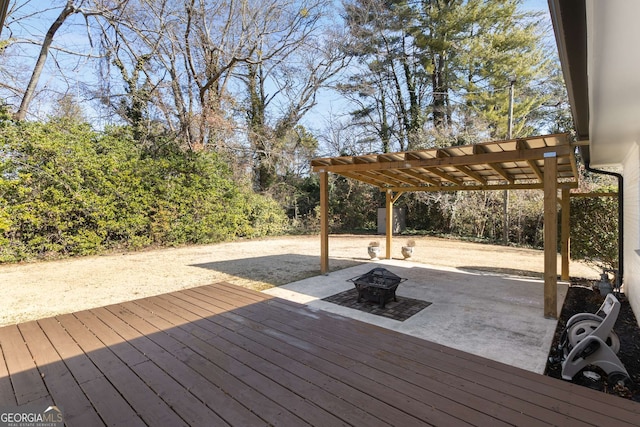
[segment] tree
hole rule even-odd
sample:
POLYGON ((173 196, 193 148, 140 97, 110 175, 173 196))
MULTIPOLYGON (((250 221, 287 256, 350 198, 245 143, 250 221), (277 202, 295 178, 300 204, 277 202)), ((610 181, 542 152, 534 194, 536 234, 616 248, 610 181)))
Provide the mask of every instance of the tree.
POLYGON ((52 114, 53 117, 69 120, 73 122, 86 122, 86 118, 77 98, 74 96, 69 94, 65 94, 58 100, 57 105, 54 106, 52 114))
POLYGON ((111 2, 111 9, 96 0, 67 0, 50 2, 46 8, 32 0, 15 1, 9 10, 8 32, 9 38, 0 43, 0 52, 4 57, 0 71, 3 75, 3 81, 0 85, 8 105, 15 105, 14 119, 22 121, 29 115, 38 119, 38 107, 45 112, 40 118, 50 113, 51 100, 61 99, 72 87, 77 89, 84 85, 78 78, 82 67, 96 58, 90 46, 91 42, 89 20, 93 17, 110 13, 128 0, 119 0, 111 2), (78 26, 79 20, 73 17, 81 17, 85 25, 78 26), (39 83, 43 77, 47 79, 46 86, 39 83), (35 108, 33 103, 37 99, 43 100, 35 108), (68 37, 71 32, 73 37, 68 37))
MULTIPOLYGON (((222 103, 237 69, 243 64, 248 66, 247 79, 253 81, 248 85, 255 90, 251 94, 253 105, 257 110, 253 112, 254 131, 262 113, 256 103, 264 103, 265 97, 260 95, 260 85, 265 83, 255 79, 268 78, 274 65, 287 60, 307 39, 317 28, 317 24, 329 4, 326 0, 282 1, 272 0, 260 3, 245 1, 225 3, 192 0, 186 10, 188 19, 185 25, 184 50, 188 78, 197 86, 197 96, 200 102, 200 143, 206 143, 210 140, 205 126, 209 117, 223 115, 222 103)), ((296 123, 295 117, 308 107, 303 99, 297 110, 288 112, 287 123, 296 123)))
POLYGON ((300 130, 306 131, 298 123, 316 104, 316 96, 319 90, 328 86, 333 78, 346 67, 346 59, 339 48, 339 43, 344 39, 342 33, 334 32, 324 36, 313 28, 317 23, 305 30, 290 52, 285 52, 275 57, 265 58, 263 46, 256 50, 258 54, 253 62, 247 64, 238 74, 246 87, 246 100, 243 110, 246 115, 248 142, 254 157, 254 181, 258 191, 266 191, 277 181, 277 170, 282 167, 281 162, 289 159, 287 152, 288 145, 287 140, 309 141, 314 140, 313 149, 317 146, 314 138, 300 137, 300 130))
MULTIPOLYGON (((160 113, 171 132, 177 133, 189 149, 196 150, 206 148, 221 150, 230 145, 238 126, 236 111, 246 111, 249 116, 248 138, 259 138, 267 119, 267 106, 273 99, 280 100, 285 92, 290 99, 277 123, 282 135, 293 128, 305 112, 314 105, 315 91, 339 69, 332 48, 318 49, 323 43, 312 42, 312 37, 318 38, 319 22, 325 18, 329 4, 327 0, 281 1, 271 0, 263 4, 247 1, 217 2, 209 0, 190 0, 186 2, 171 0, 130 0, 126 6, 111 16, 101 29, 102 44, 108 60, 103 63, 105 79, 104 99, 113 97, 114 80, 107 71, 115 64, 125 84, 125 93, 114 94, 125 102, 120 114, 128 120, 139 120, 141 114, 153 121, 154 113, 160 113), (302 52, 313 44, 322 55, 314 58, 302 52), (295 88, 286 78, 289 74, 301 82, 295 95, 290 95, 295 88), (244 86, 248 95, 246 105, 240 104, 242 96, 238 89, 244 86), (264 84, 276 89, 276 94, 264 95, 264 84), (292 73, 292 64, 297 64, 296 70, 299 74, 292 73)), ((275 131, 276 124, 270 124, 275 131)))
POLYGON ((8 9, 9 4, 9 0, 1 0, 0 3, 0 34, 1 34, 4 24, 8 9))
POLYGON ((418 60, 416 47, 413 39, 406 29, 414 23, 415 15, 406 2, 377 0, 356 0, 345 4, 345 20, 354 41, 345 47, 345 51, 356 59, 362 68, 351 75, 348 81, 339 85, 337 89, 358 107, 352 112, 354 123, 369 129, 381 142, 381 151, 406 150, 420 131, 425 119, 423 103, 427 86, 427 77, 418 60))
POLYGON ((542 104, 539 108, 531 112, 528 118, 536 129, 540 129, 542 134, 548 133, 552 134, 557 133, 574 133, 574 128, 573 119, 561 68, 559 63, 554 61, 551 65, 549 74, 543 83, 542 87, 547 95, 547 101, 542 104))
POLYGON ((505 138, 507 134, 507 125, 510 81, 515 80, 515 98, 513 110, 513 136, 527 136, 536 132, 538 125, 534 113, 549 99, 548 86, 552 62, 548 53, 543 48, 539 18, 536 14, 519 12, 517 8, 519 1, 503 0, 475 6, 476 22, 468 27, 461 61, 465 79, 462 87, 465 97, 466 114, 479 117, 487 122, 493 139, 505 138), (501 18, 496 23, 496 17, 501 18))
MULTIPOLYGON (((20 105, 15 113, 14 118, 19 121, 25 119, 34 96, 55 37, 58 31, 73 14, 81 14, 86 19, 92 16, 108 14, 115 10, 119 9, 128 0, 120 0, 114 1, 110 8, 105 8, 91 9, 89 4, 90 0, 67 0, 60 12, 49 27, 40 44, 40 49, 35 63, 32 69, 29 81, 26 86, 22 95, 20 105)), ((86 56, 86 54, 77 52, 67 52, 74 55, 86 56)))
POLYGON ((55 35, 58 30, 64 23, 69 16, 77 12, 78 6, 75 5, 75 0, 68 0, 60 13, 49 28, 43 39, 40 51, 35 64, 28 84, 24 92, 21 103, 15 115, 15 120, 24 120, 33 97, 51 46, 55 35))
POLYGON ((469 134, 472 128, 494 139, 506 136, 509 77, 517 77, 517 97, 515 110, 516 135, 528 134, 537 123, 530 117, 548 99, 542 85, 550 65, 541 46, 540 25, 534 14, 518 11, 519 0, 502 0, 491 2, 476 0, 427 0, 419 2, 364 0, 356 0, 346 5, 347 22, 354 38, 359 41, 351 53, 368 66, 367 70, 353 75, 350 84, 341 86, 342 91, 367 102, 357 102, 354 117, 368 126, 378 126, 378 136, 384 151, 388 145, 388 135, 396 135, 401 150, 439 145, 441 140, 466 142, 468 137, 458 138, 457 134, 469 134), (478 128, 479 123, 486 127, 486 133, 478 128))

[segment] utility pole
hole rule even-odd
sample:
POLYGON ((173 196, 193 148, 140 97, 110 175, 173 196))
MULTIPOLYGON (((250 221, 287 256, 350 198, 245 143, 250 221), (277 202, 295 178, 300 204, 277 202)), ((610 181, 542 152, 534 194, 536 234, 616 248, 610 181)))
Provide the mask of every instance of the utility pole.
MULTIPOLYGON (((504 190, 503 195, 503 242, 506 246, 509 242, 509 218, 508 214, 509 202, 509 190, 504 190)), ((512 140, 513 114, 514 86, 516 79, 514 75, 509 78, 510 87, 509 88, 509 99, 508 118, 507 139, 512 140)))
POLYGON ((510 78, 509 100, 508 121, 508 126, 507 133, 508 131, 507 139, 512 139, 513 114, 514 89, 514 85, 516 81, 515 75, 510 78))

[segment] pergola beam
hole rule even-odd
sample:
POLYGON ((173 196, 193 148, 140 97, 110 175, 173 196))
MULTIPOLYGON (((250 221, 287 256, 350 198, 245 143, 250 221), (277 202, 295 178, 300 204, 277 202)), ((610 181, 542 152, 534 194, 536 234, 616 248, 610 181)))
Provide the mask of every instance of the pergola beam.
POLYGON ((480 183, 480 184, 485 185, 487 184, 487 180, 478 173, 474 171, 467 166, 456 166, 456 169, 480 183))
POLYGON ((424 175, 424 173, 418 172, 423 169, 417 169, 417 171, 412 170, 402 169, 403 173, 410 175, 417 179, 428 183, 432 185, 437 186, 441 184, 437 181, 431 178, 424 175))
POLYGON ((538 166, 535 160, 527 160, 527 163, 532 170, 536 175, 540 181, 543 181, 543 174, 539 167, 538 166))
MULTIPOLYGON (((487 182, 486 179, 476 172, 471 169, 467 166, 454 166, 457 170, 470 177, 481 184, 486 186, 487 182)), ((437 151, 438 157, 452 157, 452 154, 447 151, 447 150, 443 148, 437 151)))
MULTIPOLYGON (((528 160, 527 159, 527 163, 532 170, 536 175, 540 181, 543 181, 543 174, 537 164, 536 160, 530 160, 532 159, 528 160)), ((516 149, 522 151, 530 149, 529 145, 525 139, 519 139, 516 144, 516 149)))
POLYGON ((488 165, 500 175, 508 182, 510 183, 514 183, 514 179, 499 165, 495 163, 488 163, 488 165))
MULTIPOLYGON (((481 185, 448 185, 426 186, 417 186, 413 187, 407 186, 401 186, 397 187, 393 186, 389 187, 381 187, 382 192, 390 188, 394 191, 430 192, 451 191, 485 191, 508 190, 542 189, 544 189, 544 184, 536 182, 536 183, 501 184, 481 185)), ((560 182, 556 184, 559 189, 565 188, 569 189, 573 188, 577 188, 578 184, 575 182, 560 182)))
POLYGON ((376 175, 371 173, 363 172, 365 173, 348 173, 347 172, 339 174, 346 177, 354 179, 379 187, 386 185, 388 184, 380 175, 376 175))
POLYGON ((403 191, 398 191, 398 193, 394 196, 392 198, 392 203, 395 203, 400 197, 405 192, 403 191))
MULTIPOLYGON (((513 184, 514 180, 497 162, 487 162, 487 165, 495 171, 499 175, 503 177, 508 183, 513 184)), ((488 152, 485 147, 481 145, 475 145, 474 148, 474 154, 484 154, 488 152)))
MULTIPOLYGON (((492 164, 508 162, 513 162, 532 159, 540 159, 548 152, 555 152, 558 157, 563 157, 573 155, 573 147, 566 145, 562 146, 548 147, 531 149, 523 152, 516 151, 488 152, 465 156, 437 157, 419 160, 410 158, 398 161, 391 161, 362 163, 340 164, 313 164, 313 171, 317 172, 322 169, 335 173, 367 171, 381 171, 391 169, 405 169, 456 166, 466 166, 478 164, 492 164)), ((318 159, 318 163, 324 159, 318 159)))
POLYGON ((397 170, 392 174, 386 171, 381 174, 386 178, 400 182, 409 185, 415 185, 420 183, 420 181, 408 174, 401 170, 397 170))
POLYGON ((428 172, 432 173, 447 181, 451 182, 457 185, 462 185, 462 181, 461 180, 451 176, 451 175, 445 172, 433 167, 429 168, 425 168, 428 172))

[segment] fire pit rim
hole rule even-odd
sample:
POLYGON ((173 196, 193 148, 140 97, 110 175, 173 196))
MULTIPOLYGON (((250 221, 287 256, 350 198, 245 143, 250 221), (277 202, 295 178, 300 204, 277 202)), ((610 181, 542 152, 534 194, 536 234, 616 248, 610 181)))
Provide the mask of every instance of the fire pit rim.
MULTIPOLYGON (((394 280, 394 283, 390 285, 385 284, 373 283, 370 282, 362 283, 370 286, 385 287, 390 287, 398 285, 403 282, 409 279, 405 278, 402 278, 389 270, 385 268, 381 267, 377 267, 365 273, 346 280, 356 284, 357 281, 363 281, 367 278, 373 276, 373 272, 378 270, 382 270, 386 272, 395 277, 389 277, 394 280)), ((383 272, 383 278, 385 278, 383 272)))

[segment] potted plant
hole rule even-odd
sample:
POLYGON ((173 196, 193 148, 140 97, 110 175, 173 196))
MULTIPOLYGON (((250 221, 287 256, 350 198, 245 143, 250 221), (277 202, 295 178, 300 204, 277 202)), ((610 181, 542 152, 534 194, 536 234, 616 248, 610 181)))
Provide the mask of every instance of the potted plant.
POLYGON ((411 258, 415 245, 415 241, 413 240, 409 240, 405 246, 402 246, 402 254, 405 259, 411 258))
POLYGON ((368 253, 372 261, 373 260, 377 260, 380 258, 378 258, 380 251, 379 241, 371 241, 369 244, 368 249, 368 253))

